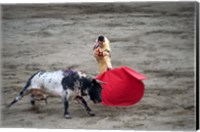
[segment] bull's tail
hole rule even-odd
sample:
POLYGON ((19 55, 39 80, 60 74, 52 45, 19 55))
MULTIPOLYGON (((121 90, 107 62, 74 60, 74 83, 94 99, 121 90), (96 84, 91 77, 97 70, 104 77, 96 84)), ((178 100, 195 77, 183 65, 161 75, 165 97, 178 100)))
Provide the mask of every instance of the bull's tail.
POLYGON ((18 95, 18 96, 15 97, 11 103, 6 106, 6 108, 10 108, 13 104, 17 103, 23 96, 27 94, 28 90, 28 88, 31 84, 31 81, 33 77, 37 74, 38 74, 38 72, 34 74, 29 78, 29 79, 24 87, 20 92, 18 95))

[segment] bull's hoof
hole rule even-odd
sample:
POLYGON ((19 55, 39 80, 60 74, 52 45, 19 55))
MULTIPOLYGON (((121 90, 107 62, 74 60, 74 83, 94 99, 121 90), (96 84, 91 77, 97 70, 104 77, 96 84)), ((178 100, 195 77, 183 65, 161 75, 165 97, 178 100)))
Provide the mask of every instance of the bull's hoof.
POLYGON ((95 116, 95 114, 91 111, 87 113, 91 116, 95 116))
POLYGON ((63 116, 67 119, 71 119, 73 118, 69 115, 65 115, 63 116))

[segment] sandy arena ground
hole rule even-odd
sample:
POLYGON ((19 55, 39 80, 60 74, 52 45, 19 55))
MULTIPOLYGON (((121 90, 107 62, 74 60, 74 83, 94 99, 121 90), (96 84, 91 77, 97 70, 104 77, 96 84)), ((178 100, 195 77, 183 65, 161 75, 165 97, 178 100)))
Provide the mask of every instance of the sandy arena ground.
POLYGON ((195 29, 195 3, 149 3, 93 4, 82 4, 34 5, 2 5, 2 62, 2 120, 1 127, 34 128, 44 128, 99 129, 123 129, 146 130, 194 130, 196 121, 195 118, 195 79, 194 77, 195 59, 194 43, 195 37, 194 33, 195 29), (25 97, 15 105, 8 110, 4 107, 15 97, 25 84, 28 78, 34 73, 39 70, 47 70, 51 71, 63 69, 67 67, 72 66, 89 74, 94 75, 98 74, 97 64, 92 54, 92 49, 95 39, 100 34, 104 34, 110 39, 112 51, 112 63, 114 67, 127 66, 147 76, 150 80, 145 80, 145 94, 141 101, 135 105, 127 107, 110 107, 99 104, 95 104, 86 98, 90 106, 97 115, 91 118, 75 101, 71 101, 69 110, 73 118, 69 120, 63 118, 63 105, 60 98, 50 98, 47 106, 42 102, 38 103, 39 109, 33 110, 29 102, 29 96, 25 97))

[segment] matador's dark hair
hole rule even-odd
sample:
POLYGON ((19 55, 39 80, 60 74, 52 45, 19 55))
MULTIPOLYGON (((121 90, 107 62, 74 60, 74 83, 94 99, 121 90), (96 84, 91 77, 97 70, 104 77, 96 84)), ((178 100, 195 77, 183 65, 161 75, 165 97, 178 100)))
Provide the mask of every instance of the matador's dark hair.
POLYGON ((105 37, 101 35, 98 37, 98 41, 103 41, 104 42, 105 41, 105 37))

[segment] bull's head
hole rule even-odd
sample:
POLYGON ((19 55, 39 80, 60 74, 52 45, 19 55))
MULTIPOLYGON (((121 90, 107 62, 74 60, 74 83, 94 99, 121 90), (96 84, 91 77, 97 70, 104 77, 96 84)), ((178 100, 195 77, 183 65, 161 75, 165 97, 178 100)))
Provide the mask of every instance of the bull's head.
POLYGON ((100 82, 99 83, 96 79, 92 79, 91 86, 88 90, 89 95, 91 100, 95 103, 100 103, 102 100, 101 96, 102 88, 100 82))

